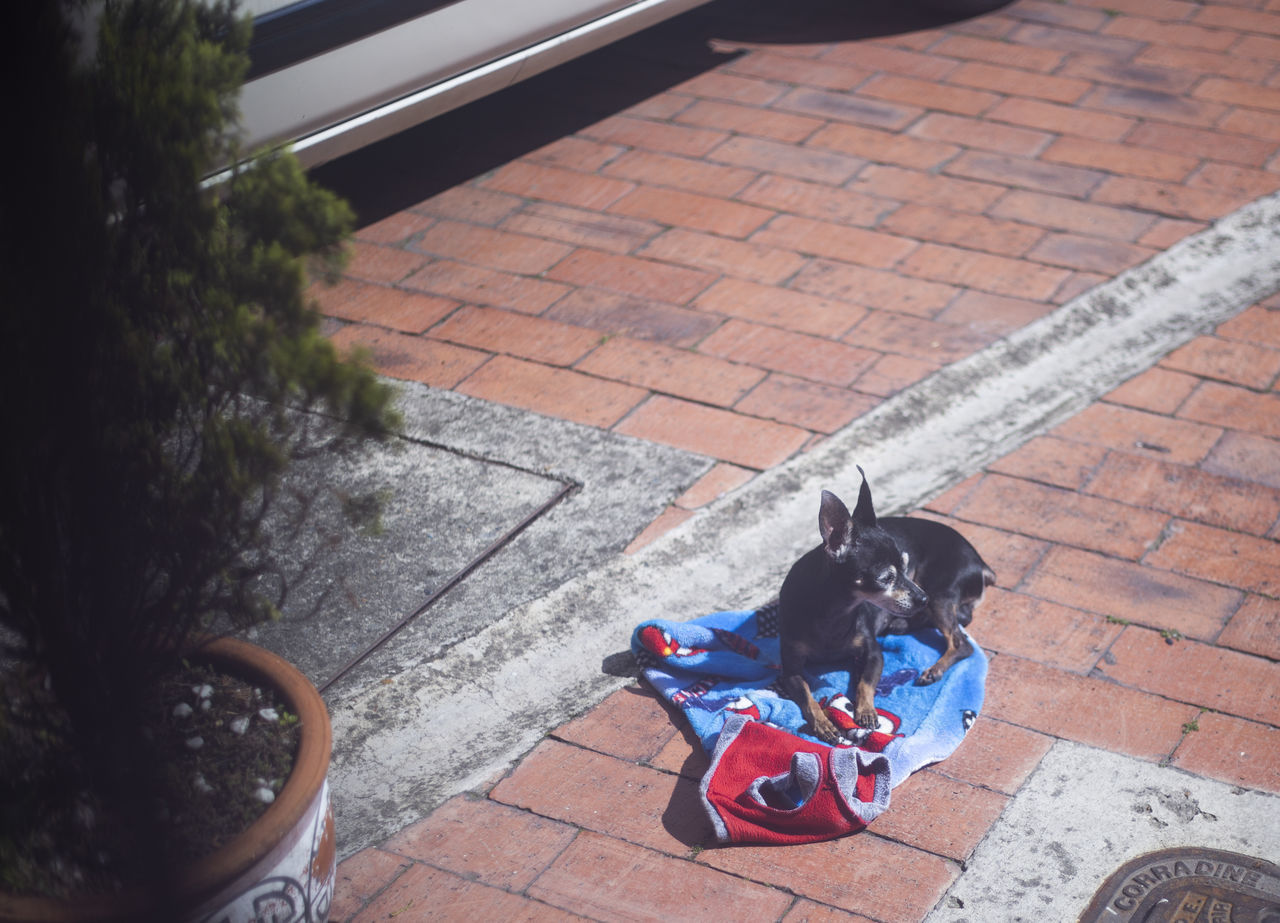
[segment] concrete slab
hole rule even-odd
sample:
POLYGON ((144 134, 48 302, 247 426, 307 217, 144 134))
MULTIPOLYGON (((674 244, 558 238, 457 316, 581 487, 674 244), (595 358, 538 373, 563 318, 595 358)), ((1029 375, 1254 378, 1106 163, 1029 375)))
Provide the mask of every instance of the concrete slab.
POLYGON ((985 923, 996 920, 1014 923, 1077 919, 1106 878, 1123 863, 1151 851, 1180 846, 1220 849, 1264 859, 1280 857, 1280 797, 1197 777, 1183 771, 1060 740, 1054 745, 985 838, 926 923, 985 923))

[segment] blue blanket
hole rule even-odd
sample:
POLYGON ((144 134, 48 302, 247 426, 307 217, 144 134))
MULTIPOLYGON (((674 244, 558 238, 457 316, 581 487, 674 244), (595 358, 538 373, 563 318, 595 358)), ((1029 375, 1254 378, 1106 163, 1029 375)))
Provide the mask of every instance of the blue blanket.
POLYGON ((890 791, 914 771, 951 754, 981 710, 988 661, 976 643, 974 654, 952 666, 936 684, 916 686, 917 675, 937 660, 944 640, 933 628, 911 635, 891 635, 881 638, 885 664, 875 696, 880 725, 872 731, 855 726, 847 693, 849 681, 848 663, 832 662, 806 677, 814 696, 847 739, 835 748, 805 733, 800 707, 779 689, 779 645, 776 603, 757 610, 713 613, 687 622, 656 620, 641 623, 632 635, 632 648, 650 685, 681 710, 712 759, 701 785, 702 800, 721 843, 799 843, 827 839, 860 829, 888 807, 890 791))

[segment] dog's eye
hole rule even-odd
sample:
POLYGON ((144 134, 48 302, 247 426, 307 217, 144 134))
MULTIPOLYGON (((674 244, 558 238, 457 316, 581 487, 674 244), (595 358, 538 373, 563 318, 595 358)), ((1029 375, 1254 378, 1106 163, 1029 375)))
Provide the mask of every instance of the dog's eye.
POLYGON ((889 587, 894 584, 897 572, 895 568, 889 567, 881 573, 878 579, 878 583, 883 587, 889 587))

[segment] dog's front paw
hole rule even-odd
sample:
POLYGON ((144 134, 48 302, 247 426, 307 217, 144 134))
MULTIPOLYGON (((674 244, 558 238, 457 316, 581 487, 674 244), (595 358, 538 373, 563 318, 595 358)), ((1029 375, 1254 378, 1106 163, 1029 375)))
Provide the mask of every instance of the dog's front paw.
POLYGON ((842 734, 835 724, 823 714, 816 714, 810 722, 810 726, 814 736, 829 744, 834 745, 846 742, 842 734))
POLYGON ((941 677, 944 671, 939 669, 936 664, 921 673, 917 679, 916 685, 923 686, 932 684, 938 681, 941 677))
POLYGON ((879 716, 873 706, 871 709, 859 708, 855 714, 855 720, 859 726, 865 729, 875 730, 878 726, 879 722, 879 716))

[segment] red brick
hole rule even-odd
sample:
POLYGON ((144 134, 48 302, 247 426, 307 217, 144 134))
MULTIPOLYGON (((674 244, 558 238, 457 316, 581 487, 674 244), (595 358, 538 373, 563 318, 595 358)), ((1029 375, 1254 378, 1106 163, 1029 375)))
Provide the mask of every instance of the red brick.
POLYGON ((965 117, 943 113, 930 113, 910 127, 909 134, 938 142, 949 142, 963 147, 1029 157, 1038 155, 1050 141, 1053 136, 1046 132, 994 123, 987 119, 965 117))
POLYGON ((872 349, 902 354, 931 363, 945 363, 955 361, 980 350, 991 342, 992 337, 966 328, 885 311, 874 311, 849 334, 844 338, 846 342, 872 349))
POLYGON ((1224 434, 1203 464, 1204 471, 1265 485, 1271 488, 1280 489, 1280 442, 1268 438, 1245 433, 1229 432, 1224 434))
POLYGON ((574 371, 546 366, 504 356, 496 356, 455 388, 461 393, 592 426, 609 428, 641 401, 646 393, 641 389, 584 375, 574 371))
POLYGON ((725 139, 726 133, 692 127, 619 115, 611 116, 580 130, 581 135, 601 142, 641 149, 697 157, 704 156, 725 139))
POLYGON ((714 838, 711 827, 700 806, 697 787, 686 779, 553 740, 544 740, 513 771, 492 790, 489 798, 548 818, 675 855, 685 855, 691 847, 714 838))
POLYGON ((350 321, 371 323, 409 333, 421 333, 441 320, 458 307, 458 301, 424 295, 386 286, 369 284, 349 279, 344 279, 334 286, 312 286, 307 293, 316 298, 318 308, 324 315, 350 321))
POLYGON ((677 122, 750 136, 769 138, 779 142, 796 143, 802 142, 824 124, 820 119, 720 101, 700 99, 674 117, 677 122))
POLYGON ((589 173, 594 173, 623 153, 624 148, 616 145, 602 144, 581 138, 569 136, 560 138, 529 153, 527 159, 534 162, 557 166, 589 173))
POLYGON ((1163 21, 1181 21, 1190 18, 1199 8, 1199 4, 1182 0, 1078 0, 1082 5, 1109 11, 1139 15, 1163 21))
POLYGON ((1189 236, 1205 229, 1205 223, 1201 222, 1164 218, 1158 218, 1149 231, 1138 238, 1138 242, 1144 246, 1154 247, 1160 249, 1167 249, 1178 243, 1189 236))
POLYGON ((1106 141, 1118 141, 1125 137, 1134 126, 1134 120, 1118 115, 1089 111, 1046 101, 1010 97, 985 114, 989 119, 1027 128, 1106 141))
POLYGON ((1170 529, 1170 536, 1147 558, 1150 564, 1225 585, 1271 596, 1280 596, 1280 558, 1275 540, 1241 534, 1194 523, 1177 523, 1170 529))
POLYGON ((984 714, 1014 724, 1095 747, 1148 760, 1160 760, 1168 756, 1180 742, 1183 724, 1196 716, 1197 709, 1099 679, 1085 677, 1004 654, 993 659, 989 669, 984 714))
POLYGON ((1208 77, 1199 83, 1191 93, 1199 99, 1210 100, 1231 105, 1257 109, 1280 110, 1280 88, 1261 86, 1253 82, 1231 80, 1220 77, 1208 77))
POLYGON ((542 202, 531 202, 522 210, 505 219, 500 226, 504 229, 564 242, 569 244, 618 253, 631 252, 661 232, 663 227, 657 223, 542 202))
POLYGON ((1053 265, 1107 275, 1116 275, 1151 258, 1159 252, 1148 248, 1116 241, 1070 234, 1052 234, 1047 236, 1027 254, 1027 258, 1053 265))
POLYGON ((929 80, 940 80, 957 67, 955 62, 937 55, 919 53, 885 46, 866 41, 835 44, 823 57, 827 60, 838 61, 877 71, 882 71, 929 80))
POLYGON ((756 171, 723 166, 703 160, 645 151, 633 150, 621 155, 604 170, 605 174, 643 183, 689 190, 712 196, 731 197, 755 179, 756 171))
POLYGON ((1225 426, 1234 429, 1271 437, 1280 437, 1280 393, 1260 393, 1214 381, 1204 381, 1179 410, 1179 417, 1225 426))
POLYGON ((879 217, 895 205, 890 201, 821 184, 805 182, 796 179, 766 174, 737 196, 742 201, 783 212, 839 222, 843 224, 869 227, 876 223, 879 217))
POLYGON ((1168 461, 1185 464, 1195 464, 1205 457, 1221 434, 1220 429, 1184 420, 1179 420, 1126 407, 1100 403, 1090 406, 1054 429, 1052 433, 1065 438, 1124 451, 1148 453, 1168 461))
MULTIPOLYGON (((1007 12, 1012 16, 1038 25, 1040 32, 1057 33, 1059 26, 1081 33, 1095 33, 1110 20, 1111 14, 1104 11, 1089 8, 1088 4, 1080 6, 1068 6, 1043 0, 1028 0, 1007 12)), ((1078 36, 1075 40, 1087 40, 1088 36, 1078 36)))
POLYGON ((1069 274, 1060 269, 995 255, 935 244, 924 244, 902 261, 901 268, 908 275, 1008 296, 1034 300, 1048 299, 1066 280, 1069 274))
POLYGON ((1099 273, 1076 271, 1071 271, 1065 283, 1052 295, 1052 303, 1059 305, 1064 305, 1097 287, 1111 280, 1109 276, 1099 273))
POLYGON ((1080 138, 1062 137, 1046 149, 1041 156, 1044 160, 1156 180, 1171 181, 1183 181, 1199 163, 1199 159, 1181 152, 1156 150, 1137 146, 1133 143, 1111 143, 1080 138))
POLYGON ((734 60, 728 64, 728 72, 784 83, 834 90, 850 90, 865 81, 872 72, 865 68, 795 57, 758 50, 734 60))
POLYGON ((860 95, 902 103, 931 110, 971 116, 979 115, 989 110, 1001 97, 993 93, 954 86, 941 85, 933 81, 892 74, 881 74, 868 81, 859 88, 860 95))
POLYGON ((674 715, 648 687, 630 685, 611 694, 604 701, 581 716, 560 727, 553 732, 558 739, 630 762, 649 761, 675 737, 681 736, 676 721, 683 720, 674 715))
POLYGON ((393 921, 397 923, 418 923, 425 920, 475 918, 497 920, 546 921, 579 919, 571 915, 520 896, 425 865, 415 865, 402 875, 375 901, 354 919, 353 923, 373 923, 377 921, 393 921))
MULTIPOLYGON (((1262 62, 1271 62, 1280 61, 1280 38, 1262 35, 1247 35, 1240 38, 1232 50, 1233 56, 1249 59, 1258 59, 1262 62)), ((1224 76, 1245 76, 1229 74, 1226 70, 1219 72, 1224 76)), ((1266 73, 1259 75, 1259 80, 1270 72, 1269 68, 1266 73)))
POLYGON ((863 914, 888 923, 917 923, 933 908, 957 874, 957 867, 941 857, 865 833, 846 838, 782 848, 766 846, 739 846, 728 849, 704 850, 698 857, 698 863, 792 892, 820 903, 863 914))
POLYGON ((935 319, 946 323, 969 326, 978 331, 999 336, 1012 332, 1049 313, 1054 307, 1049 303, 1008 297, 970 290, 964 290, 941 312, 936 315, 935 319))
POLYGON ((605 921, 669 920, 722 921, 728 908, 745 919, 768 920, 781 918, 793 901, 791 894, 738 877, 718 873, 704 866, 670 858, 618 840, 584 833, 528 891, 530 897, 583 914, 591 919, 605 921))
POLYGON ((1163 98, 1185 96, 1187 90, 1203 76, 1195 72, 1113 59, 1088 56, 1080 56, 1070 60, 1060 74, 1078 77, 1104 85, 1117 85, 1152 93, 1157 101, 1163 98))
POLYGON ((1012 67, 976 62, 970 62, 950 73, 947 78, 950 83, 990 91, 1009 96, 1021 96, 1068 104, 1076 102, 1091 88, 1091 82, 1071 77, 1036 74, 1012 67))
POLYGON ((1173 414, 1199 383, 1195 377, 1157 367, 1142 373, 1105 395, 1105 400, 1137 409, 1164 415, 1173 414))
POLYGON ((1274 661, 1280 661, 1280 600, 1248 596, 1217 639, 1217 643, 1263 657, 1269 657, 1274 661))
MULTIPOLYGON (((1266 111, 1238 108, 1231 111, 1223 118, 1218 127, 1224 132, 1263 140, 1269 143, 1280 141, 1280 115, 1266 111)), ((1225 156, 1219 159, 1227 160, 1231 158, 1225 156)))
POLYGON ((1010 454, 990 465, 989 470, 1069 489, 1078 489, 1090 479, 1107 453, 1103 448, 1046 435, 1034 438, 1010 454))
POLYGON ((1218 51, 1224 51, 1238 39, 1237 35, 1225 30, 1211 29, 1184 23, 1169 23, 1132 15, 1114 17, 1103 30, 1104 34, 1136 39, 1157 46, 1173 46, 1218 51))
POLYGON ((495 309, 468 306, 460 309, 430 332, 431 337, 486 351, 503 353, 554 365, 571 365, 597 346, 599 336, 594 332, 554 321, 495 309))
POLYGON ((795 277, 791 286, 798 290, 884 310, 930 318, 935 316, 956 297, 957 289, 949 285, 904 276, 898 272, 880 270, 828 260, 815 260, 795 277))
POLYGON ((644 298, 675 304, 684 304, 709 286, 715 277, 709 273, 623 255, 603 253, 586 249, 578 249, 545 274, 545 278, 581 286, 591 286, 644 298))
POLYGON ((1104 552, 1113 555, 1137 560, 1158 537, 1168 517, 1099 498, 1081 496, 1073 492, 994 474, 983 479, 956 511, 956 516, 1022 532, 1035 537, 1104 552))
POLYGON ((577 289, 558 302, 546 312, 545 317, 599 331, 608 335, 621 334, 678 346, 691 346, 720 325, 721 319, 706 313, 614 293, 590 289, 577 289))
POLYGON ((514 161, 499 168, 482 181, 485 187, 533 199, 540 199, 576 207, 599 210, 606 207, 633 189, 633 184, 629 182, 561 168, 530 163, 525 161, 514 161))
POLYGON ((572 827, 489 800, 462 795, 450 799, 426 817, 392 836, 382 848, 399 855, 430 864, 463 877, 510 891, 522 891, 537 877, 573 839, 576 832, 572 827), (510 843, 520 843, 520 849, 510 849, 510 843))
POLYGON ((668 225, 736 237, 744 237, 764 224, 771 216, 770 212, 753 206, 695 193, 649 186, 642 186, 619 200, 608 210, 612 213, 660 222, 668 225))
POLYGON ((430 216, 418 214, 411 211, 400 211, 392 214, 372 224, 356 229, 355 238, 369 243, 396 246, 401 245, 413 235, 422 231, 434 223, 435 219, 430 216))
MULTIPOLYGON (((1010 36, 1014 44, 1024 44, 1078 54, 1111 57, 1122 60, 1130 59, 1145 46, 1142 42, 1096 34, 1093 30, 1105 20, 1098 18, 1106 15, 1098 11, 1086 11, 1058 5, 1053 8, 1057 19, 1085 16, 1089 17, 1091 24, 1082 28, 1073 22, 1066 29, 1056 25, 1028 23, 1015 30, 1010 36)), ((1040 7, 1040 14, 1048 20, 1049 7, 1040 7)))
POLYGON ((868 829, 879 835, 959 861, 967 859, 1005 807, 1009 799, 1004 796, 928 770, 916 773, 894 789, 891 808, 871 823, 868 829))
POLYGON ((495 225, 521 208, 524 203, 521 197, 471 185, 462 185, 449 188, 417 204, 414 209, 430 216, 459 219, 476 224, 495 225))
POLYGON ((646 389, 727 407, 732 405, 764 378, 764 372, 714 357, 655 343, 623 337, 616 337, 608 340, 577 365, 578 370, 606 379, 622 382, 646 389))
POLYGON ((1280 518, 1280 490, 1270 489, 1258 484, 1208 473, 1196 469, 1135 455, 1111 453, 1086 489, 1089 493, 1164 512, 1216 526, 1262 535, 1280 518))
POLYGON ((757 171, 773 173, 840 186, 864 166, 865 160, 838 152, 745 136, 734 136, 707 155, 709 159, 757 171))
MULTIPOLYGON (((1176 152, 1175 156, 1191 157, 1261 166, 1273 152, 1273 144, 1239 135, 1226 135, 1221 129, 1202 129, 1156 121, 1141 123, 1126 140, 1127 144, 1138 146, 1141 152, 1153 150, 1176 152)), ((1162 177, 1149 177, 1156 180, 1162 177)))
POLYGON ((1133 87, 1100 86, 1078 104, 1087 110, 1101 110, 1144 118, 1150 118, 1203 128, 1214 125, 1226 109, 1221 103, 1191 99, 1179 93, 1168 93, 1133 87))
POLYGON ((940 368, 942 364, 898 355, 885 355, 879 359, 865 372, 855 380, 854 385, 857 390, 873 396, 888 397, 926 378, 940 368))
POLYGON ((1235 590, 1188 578, 1149 566, 1144 566, 1075 549, 1054 547, 1020 587, 1023 592, 1079 609, 1095 612, 1112 619, 1142 624, 1160 630, 1175 630, 1186 636, 1206 640, 1214 638, 1240 602, 1240 593, 1235 590))
POLYGON ((880 163, 887 163, 915 169, 929 170, 954 156, 960 149, 954 145, 915 137, 904 134, 844 123, 830 123, 811 136, 806 146, 838 151, 880 163))
POLYGON ((1046 193, 1082 198, 1098 185, 1104 175, 1098 171, 1054 164, 1007 154, 971 151, 965 153, 948 163, 945 168, 946 173, 967 178, 1022 187, 1046 193))
POLYGON ((722 279, 697 299, 695 306, 701 310, 773 325, 793 331, 829 337, 840 336, 866 315, 865 309, 842 302, 805 293, 736 279, 722 279))
POLYGON ((876 268, 889 268, 915 249, 917 242, 889 234, 793 216, 779 215, 766 226, 752 235, 751 242, 831 258, 876 268))
POLYGON ((1052 49, 1023 45, 971 36, 948 35, 931 49, 934 54, 993 63, 1035 72, 1048 73, 1056 70, 1065 58, 1063 53, 1052 49))
POLYGON ((539 278, 531 278, 448 261, 440 261, 431 264, 404 281, 404 286, 477 304, 508 308, 526 313, 540 313, 567 293, 569 287, 539 278))
POLYGON ((631 555, 694 516, 693 512, 673 505, 664 510, 656 519, 647 526, 629 544, 622 553, 631 555))
POLYGON ((416 336, 411 336, 365 325, 350 325, 337 332, 331 339, 340 351, 346 352, 354 348, 367 351, 371 364, 379 373, 395 378, 419 381, 434 387, 453 388, 487 360, 487 354, 416 336))
POLYGON ((1239 340, 1280 349, 1280 310, 1268 308, 1258 303, 1220 325, 1214 335, 1227 339, 1239 340))
POLYGON ((737 404, 735 409, 752 416, 770 419, 823 433, 833 433, 880 402, 870 396, 801 379, 775 374, 768 377, 737 404))
POLYGON ((1004 193, 1003 187, 995 184, 909 170, 889 165, 872 164, 860 172, 851 187, 854 191, 967 212, 983 212, 1004 193))
POLYGON ((1200 9, 1192 19, 1198 25, 1274 35, 1280 35, 1280 15, 1245 8, 1205 6, 1200 9))
POLYGON ((1198 730, 1186 734, 1173 756, 1172 765, 1196 774, 1251 788, 1280 793, 1280 730, 1228 716, 1205 713, 1197 719, 1198 730))
POLYGON ((380 246, 356 240, 349 245, 351 256, 344 275, 371 282, 392 284, 400 282, 429 261, 426 256, 393 247, 380 246))
POLYGON ((844 911, 805 900, 797 900, 786 916, 782 918, 782 923, 875 923, 869 918, 855 914, 851 914, 844 911))
POLYGON ((818 90, 806 88, 795 88, 774 104, 774 108, 827 119, 831 119, 893 130, 902 129, 921 115, 923 111, 917 107, 864 98, 859 95, 818 90))
POLYGON ((717 463, 708 473, 704 475, 674 502, 679 506, 691 510, 703 507, 751 480, 756 475, 753 471, 724 463, 717 463))
POLYGON ((779 464, 797 452, 807 439, 807 433, 801 429, 662 396, 654 396, 614 428, 617 432, 681 448, 749 468, 765 470, 779 464))
POLYGON ((791 277, 809 262, 804 257, 784 249, 730 239, 716 235, 674 228, 665 232, 635 254, 640 257, 661 260, 768 284, 778 284, 791 277))
POLYGON ((1012 190, 990 209, 989 215, 1045 227, 1122 240, 1132 240, 1152 225, 1152 217, 1132 209, 1117 208, 1024 190, 1012 190))
POLYGON ((1208 190, 1248 199, 1259 198, 1273 193, 1280 185, 1280 176, 1266 170, 1249 168, 1233 164, 1207 163, 1187 180, 1187 185, 1191 188, 1208 190))
POLYGON ((1141 209, 1173 217, 1203 220, 1216 220, 1248 202, 1250 197, 1179 185, 1125 177, 1113 177, 1104 181, 1092 196, 1093 201, 1102 204, 1141 209))
POLYGON ((351 919, 409 866, 409 862, 400 857, 376 848, 367 848, 338 863, 333 898, 329 911, 329 919, 337 923, 351 919))
POLYGON ((990 718, 984 714, 972 726, 955 752, 932 768, 943 775, 962 780, 1009 795, 1015 794, 1052 745, 1052 739, 1044 735, 990 718))
POLYGON ((1268 62, 1254 58, 1250 53, 1247 44, 1250 38, 1244 38, 1230 51, 1223 53, 1155 44, 1151 45, 1134 60, 1137 64, 1161 67, 1182 72, 1189 75, 1217 75, 1237 80, 1252 80, 1261 81, 1272 69, 1268 62))
POLYGON ((1079 673, 1087 673, 1120 632, 1119 626, 1107 622, 1103 617, 1022 594, 994 588, 987 591, 987 596, 977 614, 972 630, 986 648, 1079 673))
POLYGON ((718 70, 710 70, 674 86, 671 91, 703 98, 717 99, 757 106, 768 106, 784 94, 785 86, 756 78, 738 76, 718 70))
POLYGON ((962 246, 1008 256, 1022 256, 1044 235, 1042 230, 1021 223, 1000 220, 923 205, 906 204, 882 221, 881 227, 888 231, 925 241, 962 246))
POLYGON ((1271 661, 1246 654, 1185 640, 1165 639, 1160 633, 1130 626, 1110 649, 1109 656, 1098 668, 1103 674, 1127 686, 1158 694, 1167 698, 1269 724, 1280 724, 1280 672, 1271 661))

